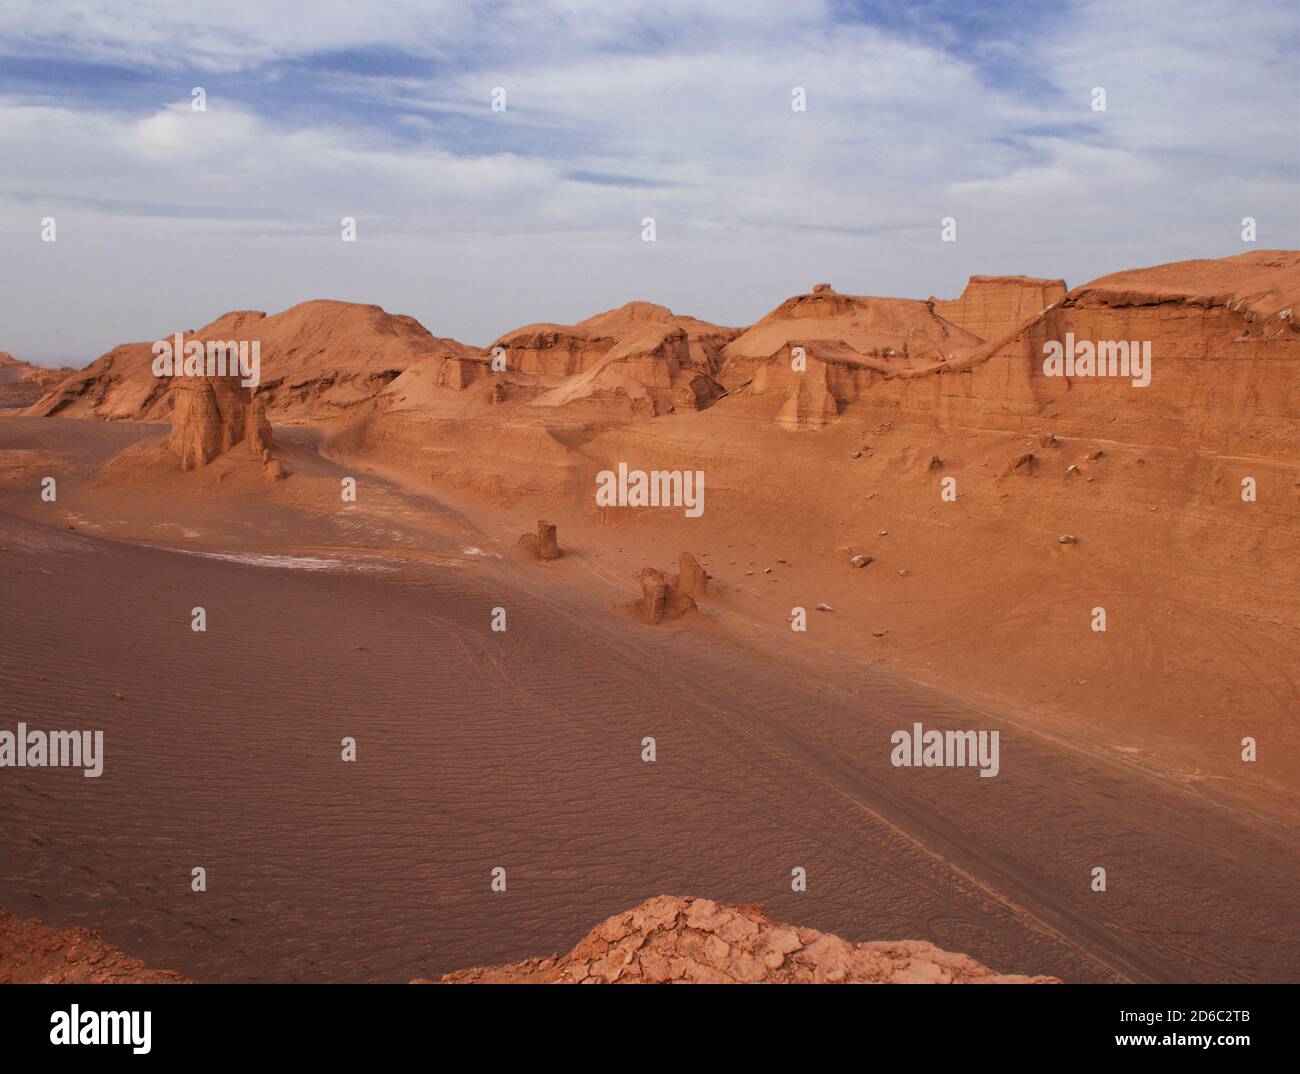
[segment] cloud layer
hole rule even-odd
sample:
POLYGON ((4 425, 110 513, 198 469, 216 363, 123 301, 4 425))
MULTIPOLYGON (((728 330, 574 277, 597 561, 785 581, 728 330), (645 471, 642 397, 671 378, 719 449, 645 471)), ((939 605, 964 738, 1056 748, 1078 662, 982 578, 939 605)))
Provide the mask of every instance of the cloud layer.
POLYGON ((953 296, 972 272, 1063 276, 1072 284, 1127 266, 1241 252, 1240 218, 1258 218, 1260 247, 1300 246, 1300 21, 1291 2, 1128 4, 1099 0, 1062 6, 1003 5, 995 18, 970 16, 963 4, 638 4, 452 5, 327 3, 235 6, 176 3, 11 4, 0 17, 0 286, 0 349, 45 360, 86 362, 114 343, 197 326, 230 308, 278 309, 317 296, 371 302, 417 317, 434 332, 480 343, 529 320, 573 320, 638 297, 724 323, 745 323, 820 279, 856 293, 953 296), (357 218, 359 242, 340 242, 341 217, 357 218), (942 217, 958 219, 958 242, 939 242, 942 217), (58 242, 40 242, 40 219, 57 219, 58 242), (642 217, 655 216, 658 242, 641 242, 642 217), (207 112, 190 109, 191 87, 205 87, 207 112), (494 86, 506 89, 506 111, 490 109, 494 86), (791 111, 793 88, 806 90, 807 111, 791 111), (1106 112, 1090 107, 1096 86, 1106 89, 1106 112))

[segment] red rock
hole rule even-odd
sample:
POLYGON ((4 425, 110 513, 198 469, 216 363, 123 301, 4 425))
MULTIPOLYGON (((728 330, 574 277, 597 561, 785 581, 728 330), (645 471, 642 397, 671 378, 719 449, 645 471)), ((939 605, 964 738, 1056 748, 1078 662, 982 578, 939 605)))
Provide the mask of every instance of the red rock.
POLYGON ((255 397, 252 389, 241 385, 237 377, 224 376, 174 377, 170 383, 173 402, 172 425, 168 445, 179 456, 181 470, 191 470, 205 465, 245 440, 254 456, 265 458, 272 446, 272 432, 261 401, 255 397))
POLYGON ((1065 281, 1013 276, 971 276, 959 299, 948 301, 933 301, 936 313, 986 341, 1001 338, 1064 297, 1066 290, 1065 281))
POLYGON ((642 597, 638 607, 644 620, 657 625, 667 619, 675 619, 697 608, 695 600, 672 584, 663 572, 646 566, 640 574, 642 597))
POLYGON ((103 942, 97 934, 83 928, 55 929, 34 920, 21 920, 4 910, 0 910, 0 984, 54 983, 59 984, 134 983, 185 983, 185 977, 171 971, 157 971, 146 968, 140 961, 103 942))
POLYGON ((854 944, 832 935, 772 922, 759 907, 721 904, 711 900, 660 896, 602 922, 567 954, 541 964, 536 961, 466 970, 444 975, 443 983, 636 983, 690 982, 695 983, 1058 983, 1056 978, 998 974, 966 956, 947 953, 927 943, 914 941, 854 944))

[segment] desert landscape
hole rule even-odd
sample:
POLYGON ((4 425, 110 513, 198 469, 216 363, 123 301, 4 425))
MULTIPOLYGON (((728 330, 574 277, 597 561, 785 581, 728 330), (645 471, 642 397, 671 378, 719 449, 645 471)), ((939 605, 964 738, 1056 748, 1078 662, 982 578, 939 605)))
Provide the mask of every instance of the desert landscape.
POLYGON ((1295 0, 876 0, 464 3, 428 0, 210 5, 197 0, 0 3, 0 976, 4 1057, 35 1071, 61 1052, 370 1064, 444 1047, 446 1014, 471 1049, 490 1020, 490 1055, 606 1025, 652 1024, 647 1062, 737 1063, 731 1034, 679 1031, 727 985, 818 986, 726 990, 766 1062, 808 1062, 809 1031, 867 1020, 897 1045, 958 1062, 1159 1047, 1188 1051, 1290 1044, 1300 944, 1300 16, 1295 0), (512 1008, 504 985, 683 984, 690 989, 530 990, 512 1008), (1046 987, 847 990, 854 984, 1046 987))
POLYGON ((0 553, 8 656, 0 668, 0 728, 103 729, 102 775, 17 767, 0 776, 0 979, 262 981, 1279 981, 1300 979, 1294 894, 1300 874, 1297 656, 1300 652, 1300 251, 1265 250, 1122 270, 1089 282, 981 274, 950 298, 874 297, 815 283, 748 326, 712 324, 707 301, 683 313, 641 298, 574 323, 531 323, 474 346, 374 305, 312 300, 276 313, 232 310, 193 332, 159 323, 155 339, 117 345, 83 368, 52 371, 0 355, 0 553), (235 340, 260 348, 259 378, 157 370, 158 341, 207 355, 235 340), (1043 357, 1085 341, 1132 341, 1133 369, 1050 373, 1043 357), (922 759, 924 728, 996 736, 990 765, 922 759), (636 475, 661 476, 654 501, 636 497, 636 475))

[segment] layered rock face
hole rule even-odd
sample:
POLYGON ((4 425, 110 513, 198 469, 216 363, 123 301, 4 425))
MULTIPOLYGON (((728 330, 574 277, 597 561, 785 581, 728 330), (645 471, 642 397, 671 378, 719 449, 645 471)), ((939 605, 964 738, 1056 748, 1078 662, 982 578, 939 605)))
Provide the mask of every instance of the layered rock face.
POLYGON ((1051 419, 1055 430, 1081 436, 1104 435, 1137 444, 1198 449, 1223 455, 1277 456, 1293 459, 1300 451, 1300 333, 1292 311, 1300 301, 1300 253, 1263 251, 1216 261, 1190 261, 1114 274, 1077 288, 1008 337, 984 345, 967 359, 928 374, 904 374, 881 383, 864 402, 902 420, 973 429, 1023 430, 1051 419), (1150 349, 1149 384, 1137 387, 1134 376, 1048 375, 1044 359, 1049 344, 1070 344, 1116 342, 1150 349))
POLYGON ((558 408, 589 400, 606 403, 619 402, 635 412, 651 416, 678 410, 704 410, 725 393, 715 378, 723 347, 736 333, 732 330, 674 314, 668 308, 644 302, 634 302, 570 326, 549 324, 530 325, 501 337, 487 350, 489 354, 500 347, 510 370, 535 378, 542 391, 531 399, 531 406, 558 408))
POLYGON ((1063 298, 1067 289, 1064 281, 1016 276, 971 276, 960 298, 953 300, 931 300, 938 315, 988 342, 1000 339, 1063 298))
POLYGON ((809 293, 788 299, 727 345, 723 352, 723 380, 729 384, 739 376, 749 376, 757 366, 799 344, 819 355, 824 350, 844 360, 876 359, 892 369, 922 368, 963 357, 977 348, 981 338, 938 316, 927 301, 847 295, 836 292, 829 284, 819 284, 809 293))
POLYGON ((173 418, 168 445, 179 457, 181 470, 191 470, 205 465, 241 442, 247 442, 250 452, 268 464, 272 438, 271 429, 261 402, 250 388, 241 386, 237 377, 179 377, 172 380, 173 418))
POLYGON ((1001 974, 964 955, 948 953, 922 941, 854 943, 815 930, 772 922, 758 906, 725 905, 705 899, 660 896, 602 922, 564 956, 444 974, 442 983, 859 983, 932 984, 1060 983, 1056 978, 1001 974))
POLYGON ((719 379, 729 391, 746 386, 753 395, 775 394, 783 400, 773 420, 791 431, 818 429, 835 420, 844 407, 862 397, 874 383, 895 372, 932 369, 968 356, 980 345, 980 338, 936 314, 930 302, 845 295, 835 291, 827 284, 819 284, 808 294, 790 298, 725 347, 719 379))

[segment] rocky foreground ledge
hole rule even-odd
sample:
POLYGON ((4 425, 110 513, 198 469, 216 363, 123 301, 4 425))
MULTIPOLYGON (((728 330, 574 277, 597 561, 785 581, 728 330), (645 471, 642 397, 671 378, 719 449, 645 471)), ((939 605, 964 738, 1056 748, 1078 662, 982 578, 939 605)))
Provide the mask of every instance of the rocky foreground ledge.
POLYGON ((858 983, 937 984, 1062 983, 1054 977, 1001 974, 964 955, 946 952, 924 941, 889 941, 854 944, 830 934, 771 921, 757 905, 723 905, 708 899, 660 896, 600 923, 566 955, 444 974, 440 983, 858 983))
MULTIPOLYGON (((831 934, 770 921, 759 906, 721 904, 705 899, 661 895, 600 923, 566 955, 489 967, 477 967, 443 975, 440 983, 589 983, 787 983, 1018 984, 1061 983, 1054 977, 1001 974, 964 955, 950 953, 922 941, 889 941, 854 944, 831 934)), ((0 910, 0 984, 187 983, 178 972, 152 970, 85 928, 56 929, 0 910)), ((416 979, 414 984, 432 984, 432 980, 416 979)))
POLYGON ((0 910, 0 984, 63 984, 186 983, 186 979, 176 972, 149 970, 140 960, 127 955, 90 930, 78 927, 58 929, 47 926, 34 919, 20 920, 7 911, 0 910))

